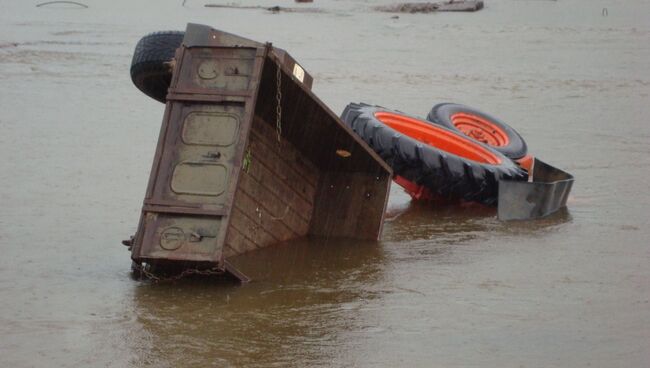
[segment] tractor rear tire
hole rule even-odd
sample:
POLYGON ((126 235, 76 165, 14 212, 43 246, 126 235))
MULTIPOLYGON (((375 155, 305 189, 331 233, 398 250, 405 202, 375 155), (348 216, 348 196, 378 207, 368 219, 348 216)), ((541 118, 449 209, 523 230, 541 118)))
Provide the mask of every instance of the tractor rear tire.
POLYGON ((467 137, 457 132, 400 112, 366 104, 349 104, 342 114, 342 120, 383 159, 392 167, 395 175, 400 176, 415 184, 424 186, 444 199, 460 199, 477 202, 493 206, 497 204, 498 196, 498 181, 503 180, 527 180, 527 173, 510 159, 488 146, 467 137))

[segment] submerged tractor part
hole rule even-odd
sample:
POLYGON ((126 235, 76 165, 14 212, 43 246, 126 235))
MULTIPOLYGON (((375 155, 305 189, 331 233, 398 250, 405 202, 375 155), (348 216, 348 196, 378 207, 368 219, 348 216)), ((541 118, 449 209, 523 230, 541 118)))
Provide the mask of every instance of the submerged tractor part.
POLYGON ((507 124, 494 117, 474 108, 454 103, 442 103, 434 106, 427 116, 427 120, 434 123, 459 132, 475 140, 485 144, 491 147, 495 150, 514 160, 520 159, 527 155, 527 144, 518 132, 507 124))
POLYGON ((407 182, 424 187, 437 198, 448 200, 462 200, 479 202, 488 205, 496 205, 497 201, 499 180, 526 180, 526 172, 505 156, 487 146, 454 131, 402 113, 377 106, 351 103, 347 106, 342 114, 342 119, 388 163, 399 177, 398 184, 402 185, 407 182))
MULTIPOLYGON (((565 207, 574 179, 572 175, 562 170, 544 162, 529 154, 525 140, 515 129, 493 116, 471 107, 453 103, 441 103, 434 106, 427 116, 427 120, 437 124, 459 132, 486 145, 512 159, 522 168, 528 172, 529 181, 519 181, 503 180, 499 181, 498 216, 499 220, 525 220, 545 217, 554 213, 565 207)), ((395 179, 410 193, 428 199, 426 191, 403 182, 403 177, 395 179)))
POLYGON ((131 243, 132 260, 138 265, 145 263, 159 268, 206 269, 227 272, 246 281, 245 270, 237 269, 235 258, 250 251, 299 237, 312 236, 378 239, 381 233, 392 174, 390 167, 357 136, 311 92, 312 78, 286 51, 201 25, 188 24, 180 49, 176 50, 162 125, 137 232, 131 243))
MULTIPOLYGON (((438 204, 459 203, 463 201, 477 202, 498 207, 498 219, 503 220, 528 220, 548 216, 565 207, 574 180, 573 176, 530 155, 520 156, 527 151, 522 138, 515 144, 519 135, 502 122, 503 132, 496 132, 489 142, 481 142, 472 138, 463 127, 453 127, 453 116, 459 114, 483 114, 475 110, 461 105, 451 104, 436 105, 431 113, 444 111, 446 116, 452 116, 447 124, 437 124, 409 116, 400 112, 366 104, 351 103, 343 110, 342 119, 384 159, 390 164, 395 173, 394 181, 399 185, 415 200, 438 204), (515 161, 508 158, 507 154, 520 158, 515 161)), ((476 119, 469 119, 471 128, 481 130, 492 125, 491 121, 475 123, 476 119)), ((498 120, 488 117, 478 119, 489 119, 493 122, 498 120)), ((463 115, 461 122, 468 122, 463 115)))
POLYGON ((574 179, 573 175, 533 157, 526 156, 520 164, 527 167, 530 176, 528 181, 522 182, 500 181, 499 186, 498 215, 499 220, 525 220, 546 217, 566 207, 566 203, 573 185, 574 179))

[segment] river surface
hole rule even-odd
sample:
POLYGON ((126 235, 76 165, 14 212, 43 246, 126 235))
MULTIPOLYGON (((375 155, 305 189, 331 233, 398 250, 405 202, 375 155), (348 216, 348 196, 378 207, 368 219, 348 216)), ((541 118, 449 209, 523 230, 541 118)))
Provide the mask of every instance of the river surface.
POLYGON ((387 2, 318 0, 306 5, 266 0, 254 4, 321 8, 319 13, 269 13, 265 11, 205 8, 204 1, 83 1, 89 8, 63 5, 36 7, 36 1, 0 0, 0 367, 318 367, 650 367, 650 0, 487 0, 485 10, 472 14, 400 14, 398 19, 370 9, 387 2), (187 22, 202 23, 287 49, 315 77, 314 92, 337 113, 350 101, 377 104, 424 116, 435 102, 452 101, 474 106, 504 119, 525 137, 531 152, 577 177, 567 210, 541 221, 500 223, 492 210, 428 207, 412 203, 396 185, 392 189, 384 232, 381 242, 298 240, 259 252, 246 259, 256 268, 255 281, 244 286, 195 281, 160 284, 132 280, 129 254, 119 242, 135 232, 164 106, 142 95, 131 83, 128 72, 133 49, 140 36, 156 30, 183 29, 187 22))

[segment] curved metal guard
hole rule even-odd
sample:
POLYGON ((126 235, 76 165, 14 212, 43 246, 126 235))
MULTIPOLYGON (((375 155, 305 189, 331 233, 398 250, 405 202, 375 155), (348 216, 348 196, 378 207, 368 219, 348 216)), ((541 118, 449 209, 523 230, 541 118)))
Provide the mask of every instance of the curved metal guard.
POLYGON ((525 182, 511 181, 499 181, 498 218, 501 220, 524 220, 541 218, 554 213, 565 206, 575 178, 570 174, 535 158, 533 166, 532 181, 525 182))

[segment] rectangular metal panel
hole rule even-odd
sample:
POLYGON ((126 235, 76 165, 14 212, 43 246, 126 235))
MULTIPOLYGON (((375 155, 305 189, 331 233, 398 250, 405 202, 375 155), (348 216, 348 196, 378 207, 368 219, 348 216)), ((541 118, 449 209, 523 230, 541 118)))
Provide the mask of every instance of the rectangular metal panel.
POLYGON ((176 165, 173 172, 170 186, 172 191, 177 194, 185 194, 195 196, 217 197, 221 195, 225 192, 227 184, 228 170, 227 166, 217 163, 197 161, 183 161, 176 165))
POLYGON ((191 112, 185 119, 182 131, 182 140, 186 145, 221 146, 228 146, 233 144, 237 138, 240 124, 240 116, 235 114, 223 112, 203 112, 191 112))
POLYGON ((158 259, 202 261, 211 261, 218 247, 217 241, 220 230, 221 222, 220 218, 210 217, 187 216, 174 214, 154 213, 147 213, 145 217, 142 253, 147 259, 158 259))
POLYGON ((223 207, 227 200, 227 187, 231 178, 244 111, 244 105, 235 103, 221 104, 198 104, 174 103, 170 119, 171 123, 167 135, 161 161, 161 170, 154 188, 154 198, 164 202, 172 202, 178 205, 193 205, 211 206, 215 208, 223 207))
POLYGON ((256 50, 252 48, 192 48, 185 51, 182 62, 183 67, 180 73, 176 87, 177 92, 188 91, 203 89, 202 93, 211 93, 241 91, 247 91, 251 88, 256 50))

